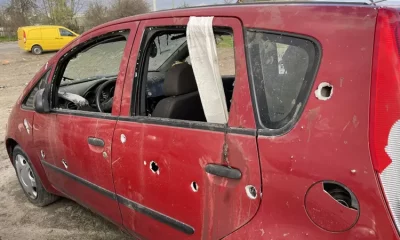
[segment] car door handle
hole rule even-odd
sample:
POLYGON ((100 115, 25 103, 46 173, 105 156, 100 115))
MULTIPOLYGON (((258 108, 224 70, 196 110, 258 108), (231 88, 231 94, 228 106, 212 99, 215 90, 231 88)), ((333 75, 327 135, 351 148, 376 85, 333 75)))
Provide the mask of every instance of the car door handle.
POLYGON ((105 144, 103 140, 98 138, 90 137, 88 137, 88 143, 91 145, 100 147, 104 147, 105 144))
POLYGON ((215 164, 207 164, 205 167, 205 171, 210 174, 217 175, 215 176, 223 177, 231 179, 241 179, 241 177, 242 175, 240 170, 233 168, 221 165, 215 164))

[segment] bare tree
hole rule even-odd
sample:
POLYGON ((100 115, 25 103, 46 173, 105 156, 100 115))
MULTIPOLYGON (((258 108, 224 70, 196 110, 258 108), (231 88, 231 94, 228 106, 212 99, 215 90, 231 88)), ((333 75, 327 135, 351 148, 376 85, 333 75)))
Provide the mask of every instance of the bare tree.
POLYGON ((100 2, 99 1, 95 1, 90 3, 85 13, 85 25, 90 28, 101 24, 106 22, 110 20, 110 17, 108 13, 108 8, 100 2))
POLYGON ((112 4, 111 9, 111 19, 116 19, 139 14, 146 13, 150 11, 149 3, 145 0, 117 0, 112 4))
POLYGON ((31 24, 31 20, 34 15, 34 12, 37 6, 36 5, 35 0, 9 0, 5 5, 4 9, 2 11, 1 15, 1 19, 2 23, 1 24, 4 29, 4 31, 9 33, 9 35, 15 35, 17 28, 23 26, 31 24))
POLYGON ((150 11, 150 6, 146 0, 118 0, 112 1, 109 7, 106 6, 104 1, 97 0, 89 4, 87 9, 85 13, 85 18, 87 27, 92 27, 104 23, 108 21, 139 14, 146 13, 150 11))
POLYGON ((40 0, 39 6, 41 18, 41 22, 44 23, 58 25, 62 25, 71 28, 72 30, 79 31, 79 27, 75 18, 78 13, 83 9, 84 3, 82 0, 40 0))

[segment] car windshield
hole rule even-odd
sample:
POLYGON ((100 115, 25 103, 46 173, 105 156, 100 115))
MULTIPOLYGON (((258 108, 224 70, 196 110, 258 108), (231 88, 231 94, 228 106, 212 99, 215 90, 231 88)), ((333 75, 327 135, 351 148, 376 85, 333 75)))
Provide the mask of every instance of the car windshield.
POLYGON ((165 61, 171 57, 182 45, 186 43, 186 39, 185 34, 180 33, 176 33, 174 34, 166 34, 158 36, 154 39, 154 46, 152 56, 150 57, 149 64, 149 71, 158 71, 165 61))

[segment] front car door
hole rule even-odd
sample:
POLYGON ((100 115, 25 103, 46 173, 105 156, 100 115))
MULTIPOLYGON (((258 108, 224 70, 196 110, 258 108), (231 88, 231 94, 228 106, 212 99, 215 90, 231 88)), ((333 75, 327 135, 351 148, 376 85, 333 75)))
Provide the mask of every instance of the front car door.
POLYGON ((70 31, 64 28, 60 28, 58 29, 59 33, 59 39, 61 47, 61 48, 68 44, 70 42, 77 37, 76 36, 76 35, 70 31))
MULTIPOLYGON (((141 21, 138 31, 143 35, 136 38, 129 62, 129 66, 122 99, 121 114, 114 133, 112 165, 117 197, 120 205, 124 226, 133 233, 145 238, 158 239, 220 239, 247 223, 256 214, 260 201, 261 180, 255 133, 255 123, 253 115, 245 61, 239 58, 231 62, 236 69, 234 76, 223 77, 228 83, 225 88, 229 112, 229 122, 222 124, 211 123, 200 119, 193 111, 197 102, 188 100, 186 104, 193 104, 187 110, 192 114, 180 114, 183 110, 177 111, 173 119, 155 116, 161 112, 157 110, 160 99, 183 90, 179 88, 166 90, 165 79, 175 66, 175 60, 182 62, 189 59, 185 33, 189 17, 141 21), (232 94, 233 83, 228 80, 234 80, 234 89, 232 94), (197 120, 186 120, 192 117, 197 120), (143 94, 147 100, 143 100, 143 94)), ((222 34, 222 40, 227 32, 233 36, 232 54, 228 59, 234 59, 233 55, 244 56, 243 30, 239 20, 231 18, 216 18, 212 19, 215 33, 222 34)), ((169 112, 163 108, 163 113, 169 112)))
POLYGON ((37 114, 34 131, 35 138, 45 150, 37 149, 42 155, 42 163, 51 182, 55 188, 67 196, 101 214, 114 223, 121 224, 121 217, 116 199, 111 168, 111 148, 112 138, 117 118, 119 114, 119 100, 123 83, 125 76, 125 72, 137 25, 136 23, 125 23, 99 29, 82 37, 81 44, 76 43, 68 49, 64 49, 59 55, 58 62, 52 75, 51 90, 51 112, 47 114, 37 114), (100 101, 102 108, 102 113, 95 99, 100 101), (102 104, 106 102, 113 105, 102 104))

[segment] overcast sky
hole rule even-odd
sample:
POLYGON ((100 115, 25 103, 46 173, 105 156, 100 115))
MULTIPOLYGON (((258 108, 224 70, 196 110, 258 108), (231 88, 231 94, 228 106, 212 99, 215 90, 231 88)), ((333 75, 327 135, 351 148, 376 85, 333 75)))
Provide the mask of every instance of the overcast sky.
MULTIPOLYGON (((206 5, 210 5, 218 3, 222 3, 225 1, 221 0, 177 0, 156 0, 156 3, 157 9, 167 9, 172 8, 173 5, 175 5, 175 7, 181 6, 185 3, 191 6, 206 5)), ((152 5, 153 1, 152 0, 148 0, 151 5, 152 5)))
MULTIPOLYGON (((219 4, 224 3, 224 0, 156 0, 156 2, 157 10, 170 9, 170 8, 182 6, 185 3, 191 6, 199 6, 206 5, 219 4)), ((365 2, 369 0, 339 0, 338 2, 348 1, 359 2, 365 2)), ((0 0, 0 5, 2 5, 10 1, 11 0, 0 0)), ((152 11, 153 9, 153 0, 146 0, 148 1, 151 8, 152 11)), ((102 1, 107 2, 111 2, 114 0, 100 0, 102 1)), ((89 2, 93 0, 91 0, 80 0, 83 2, 89 2)), ((389 2, 395 2, 392 0, 386 0, 389 2)), ((336 1, 334 0, 330 0, 331 1, 336 1)), ((325 1, 329 1, 329 0, 325 0, 325 1)))
MULTIPOLYGON (((165 9, 169 9, 173 7, 174 4, 176 8, 177 7, 181 6, 185 3, 189 4, 191 6, 205 5, 209 5, 217 3, 222 3, 225 1, 221 0, 156 0, 156 5, 158 10, 165 9)), ((1 5, 10 1, 11 0, 0 0, 0 5, 1 5)), ((153 4, 153 0, 146 0, 150 3, 151 9, 153 9, 152 4, 153 4)), ((90 0, 81 0, 84 2, 88 2, 92 0, 90 0)), ((111 3, 112 0, 110 0, 111 3)))

